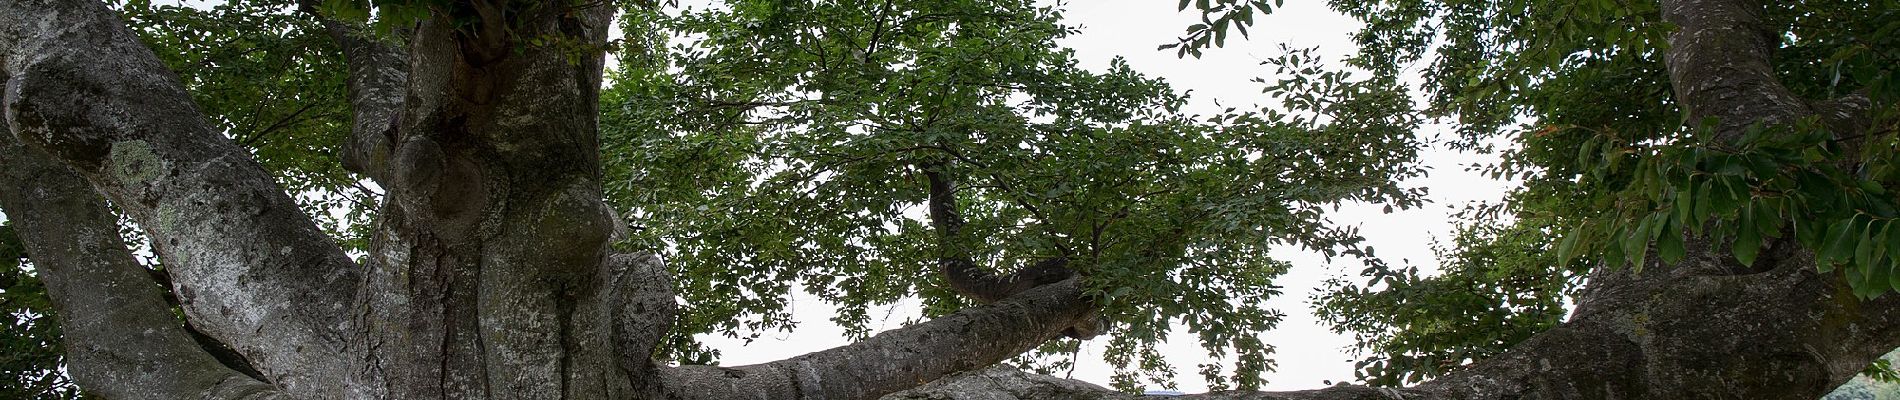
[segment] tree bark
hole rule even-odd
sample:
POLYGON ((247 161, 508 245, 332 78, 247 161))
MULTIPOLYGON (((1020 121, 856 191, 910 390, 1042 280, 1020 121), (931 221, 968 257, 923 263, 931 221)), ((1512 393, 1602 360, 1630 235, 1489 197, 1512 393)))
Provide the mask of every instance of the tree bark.
POLYGON ((1087 317, 1094 307, 1082 297, 1079 278, 1042 286, 993 304, 966 309, 951 315, 876 335, 862 342, 770 363, 730 368, 695 366, 668 369, 665 373, 668 399, 873 399, 927 382, 949 374, 986 367, 1032 349, 1087 317))
POLYGON ((11 135, 0 137, 0 206, 18 228, 31 234, 22 236, 56 310, 71 376, 90 392, 112 398, 185 398, 228 399, 277 397, 276 389, 222 364, 194 341, 161 296, 161 289, 135 260, 120 237, 116 218, 99 195, 80 176, 42 152, 20 146, 11 135))
POLYGON ((408 76, 408 57, 401 46, 408 43, 394 43, 322 14, 319 0, 300 0, 298 5, 300 11, 315 18, 341 47, 349 67, 348 84, 349 97, 353 112, 351 135, 342 154, 342 163, 346 169, 386 183, 388 168, 387 162, 395 144, 408 76))
MULTIPOLYGON (((403 113, 386 161, 388 197, 366 265, 368 282, 360 299, 363 329, 353 345, 363 354, 348 385, 351 396, 387 398, 630 398, 631 381, 614 346, 611 307, 606 244, 613 222, 600 193, 595 118, 602 63, 598 50, 577 58, 558 45, 526 45, 527 38, 541 38, 576 46, 604 44, 611 8, 604 2, 579 7, 558 3, 529 5, 479 1, 433 7, 434 17, 420 23, 412 40, 403 113)), ((352 57, 353 64, 383 61, 376 57, 352 57)))
POLYGON ((230 345, 275 384, 297 392, 334 393, 342 367, 333 356, 342 351, 349 325, 346 314, 359 271, 328 236, 321 232, 247 152, 212 130, 177 80, 103 3, 73 0, 0 0, 0 57, 7 80, 2 104, 9 129, 27 146, 43 150, 73 168, 143 228, 166 265, 187 316, 201 332, 230 345))

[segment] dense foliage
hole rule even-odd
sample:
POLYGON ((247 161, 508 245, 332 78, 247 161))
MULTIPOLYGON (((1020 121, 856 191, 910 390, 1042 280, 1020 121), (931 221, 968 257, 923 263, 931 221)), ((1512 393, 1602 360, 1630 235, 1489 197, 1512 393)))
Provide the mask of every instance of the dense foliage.
MULTIPOLYGON (((982 264, 1005 272, 1058 256, 1089 279, 1112 326, 1106 360, 1120 368, 1116 385, 1171 384, 1173 369, 1153 347, 1179 326, 1196 335, 1211 355, 1236 357, 1238 365, 1201 365, 1201 373, 1213 386, 1252 388, 1272 365, 1258 335, 1276 324, 1281 314, 1258 305, 1278 292, 1271 280, 1290 266, 1265 256, 1269 244, 1292 244, 1326 252, 1359 252, 1355 231, 1327 223, 1322 207, 1346 200, 1416 205, 1418 193, 1395 183, 1416 173, 1410 100, 1393 79, 1357 79, 1319 69, 1309 52, 1292 52, 1271 62, 1297 79, 1267 85, 1291 113, 1233 110, 1210 116, 1184 114, 1185 97, 1116 61, 1108 71, 1086 71, 1054 41, 1075 31, 1060 23, 1060 10, 1016 1, 939 2, 929 1, 802 3, 736 1, 708 10, 631 11, 625 15, 629 45, 603 102, 611 197, 637 222, 632 248, 661 252, 676 271, 687 308, 672 353, 684 362, 712 359, 685 335, 711 333, 739 334, 790 328, 788 294, 800 289, 841 308, 833 320, 860 337, 868 332, 869 308, 920 295, 930 316, 968 305, 941 284, 935 261, 946 246, 965 249, 982 264), (939 238, 925 216, 926 168, 939 168, 955 182, 958 207, 968 222, 965 237, 939 238), (666 42, 664 32, 688 39, 666 42)), ((1057 342, 1050 351, 1075 348, 1057 342)))
POLYGON ((22 243, 12 225, 0 224, 0 328, 0 368, 0 397, 15 399, 64 399, 77 397, 78 391, 60 370, 64 351, 58 342, 59 328, 45 294, 45 287, 33 273, 22 243))
MULTIPOLYGON (((1562 302, 1592 265, 1641 267, 1648 256, 1673 262, 1683 256, 1685 238, 1713 237, 1744 265, 1753 264, 1765 238, 1791 237, 1815 254, 1824 270, 1840 268, 1860 296, 1876 296, 1900 286, 1900 229, 1894 229, 1896 117, 1893 66, 1900 57, 1900 5, 1892 1, 1773 2, 1765 11, 1765 32, 1781 39, 1773 62, 1782 82, 1800 97, 1826 99, 1857 93, 1866 96, 1873 112, 1865 127, 1825 126, 1812 119, 1776 126, 1758 126, 1742 137, 1715 137, 1707 121, 1682 121, 1662 59, 1667 27, 1654 2, 1610 0, 1527 1, 1523 0, 1428 1, 1334 0, 1330 6, 1367 23, 1356 38, 1362 52, 1351 65, 1380 73, 1400 73, 1418 66, 1428 114, 1452 123, 1456 133, 1445 142, 1455 148, 1501 152, 1503 162, 1482 167, 1494 176, 1519 180, 1523 185, 1501 203, 1480 205, 1465 215, 1471 219, 1441 252, 1436 275, 1412 267, 1365 269, 1366 283, 1341 281, 1317 303, 1336 329, 1359 336, 1361 379, 1385 386, 1418 381, 1499 352, 1563 319, 1562 302), (1869 135, 1843 135, 1862 127, 1869 135)), ((1199 7, 1220 18, 1246 22, 1230 15, 1238 3, 1199 7)))

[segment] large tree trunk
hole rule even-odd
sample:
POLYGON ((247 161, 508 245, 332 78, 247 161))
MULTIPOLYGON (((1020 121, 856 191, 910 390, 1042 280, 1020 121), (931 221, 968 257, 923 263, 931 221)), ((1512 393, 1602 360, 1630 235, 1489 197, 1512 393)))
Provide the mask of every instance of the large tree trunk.
MULTIPOLYGON (((178 82, 103 4, 89 0, 0 0, 0 69, 8 136, 0 141, 0 204, 20 223, 69 334, 72 374, 87 389, 121 398, 485 398, 872 399, 1012 357, 1089 320, 1092 307, 1075 278, 1029 289, 990 304, 876 336, 859 343, 771 363, 729 368, 656 364, 650 354, 673 317, 674 298, 664 269, 653 257, 611 254, 606 244, 616 222, 602 202, 595 110, 610 10, 604 3, 462 1, 437 7, 396 46, 368 39, 345 24, 324 20, 352 63, 351 99, 357 114, 345 164, 388 188, 371 253, 359 264, 344 255, 244 151, 211 129, 178 82), (116 238, 106 199, 143 226, 169 269, 189 327, 174 317, 116 238)), ((1681 265, 1601 271, 1573 320, 1501 356, 1412 389, 1345 387, 1294 393, 1212 393, 1205 398, 1813 398, 1845 380, 1879 354, 1900 344, 1894 296, 1865 302, 1850 295, 1839 277, 1815 272, 1809 255, 1790 244, 1776 244, 1755 266, 1741 266, 1704 241, 1681 265)), ((1665 0, 1668 18, 1683 28, 1670 51, 1671 76, 1693 117, 1782 123, 1814 111, 1776 85, 1749 9, 1737 0, 1665 0)), ((899 397, 1121 398, 1097 387, 991 369, 899 397)), ((1848 99, 1821 108, 1850 120, 1860 103, 1848 99)))

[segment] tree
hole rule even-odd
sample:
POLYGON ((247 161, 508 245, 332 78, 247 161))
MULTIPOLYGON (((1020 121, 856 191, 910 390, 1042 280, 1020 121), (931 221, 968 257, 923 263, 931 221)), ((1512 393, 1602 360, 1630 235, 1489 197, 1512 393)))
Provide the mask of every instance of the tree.
MULTIPOLYGON (((73 0, 0 0, 0 75, 10 136, 0 136, 0 199, 57 311, 74 380, 105 397, 875 398, 961 371, 974 371, 1105 321, 1119 327, 1134 360, 1169 321, 1188 320, 1212 351, 1238 349, 1237 387, 1268 366, 1245 338, 1272 324, 1263 310, 1223 313, 1224 305, 1269 294, 1277 264, 1253 251, 1274 240, 1369 257, 1350 231, 1325 224, 1319 206, 1357 199, 1415 206, 1415 194, 1393 183, 1409 175, 1417 118, 1395 77, 1448 23, 1432 111, 1460 117, 1473 137, 1493 134, 1526 109, 1547 124, 1593 129, 1525 130, 1525 163, 1544 180, 1528 186, 1516 213, 1574 211, 1511 226, 1534 231, 1589 220, 1559 243, 1527 243, 1560 256, 1505 263, 1537 272, 1595 264, 1571 318, 1464 368, 1422 371, 1436 378, 1407 389, 1346 386, 1298 393, 1220 392, 1206 398, 1369 398, 1819 397, 1900 343, 1885 278, 1884 240, 1893 118, 1889 43, 1854 24, 1839 37, 1809 30, 1857 15, 1762 7, 1737 0, 1662 1, 1661 8, 1565 1, 1525 19, 1473 20, 1496 3, 1338 2, 1380 21, 1363 33, 1365 81, 1318 69, 1295 52, 1275 62, 1307 78, 1274 84, 1296 115, 1236 113, 1198 119, 1180 117, 1167 90, 1129 72, 1081 73, 1045 44, 1061 28, 1022 3, 885 3, 881 6, 747 2, 696 18, 656 19, 638 3, 623 14, 632 45, 609 92, 600 92, 611 7, 596 3, 428 3, 380 5, 303 3, 295 19, 267 6, 204 23, 286 24, 254 42, 340 52, 281 64, 347 63, 349 74, 287 74, 265 82, 289 93, 348 93, 293 101, 314 111, 231 113, 244 104, 196 88, 235 83, 196 75, 181 80, 147 46, 193 55, 197 36, 137 34, 102 4, 73 0), (751 367, 669 366, 705 356, 682 337, 753 317, 769 328, 785 287, 734 285, 758 277, 793 276, 853 305, 924 290, 935 318, 823 352, 751 367), (1588 145, 1600 121, 1574 122, 1577 100, 1487 96, 1583 88, 1595 62, 1666 75, 1626 74, 1675 88, 1622 104, 1680 108, 1692 123, 1643 124, 1588 145), (327 141, 340 164, 386 189, 374 224, 312 223, 324 206, 297 183, 347 202, 354 177, 266 147, 327 141), (1782 83, 1776 48, 1862 48, 1834 64, 1875 67, 1846 81, 1867 88, 1813 103, 1815 85, 1782 83), (652 50, 660 25, 706 36, 711 53, 680 56, 652 50), (119 234, 118 214, 138 223, 161 265, 142 267, 119 234), (1740 192, 1809 194, 1755 219, 1757 198, 1740 192), (1581 147, 1626 164, 1558 164, 1581 147), (985 283, 1044 282, 995 294, 956 281, 985 283), (1782 158, 1759 172, 1747 156, 1807 148, 1782 158), (673 252, 670 264, 610 246, 673 252), (615 209, 652 224, 623 233, 615 209), (908 270, 925 264, 952 277, 916 279, 908 270), (925 206, 928 218, 902 218, 904 204, 925 206), (954 292, 996 302, 966 307, 954 292), (1605 35, 1634 20, 1637 35, 1605 35), (675 278, 690 308, 675 309, 675 278), (1468 68, 1512 54, 1501 68, 1468 68), (317 135, 303 140, 258 140, 299 133, 317 135)), ((982 368, 984 379, 942 380, 932 387, 1101 398, 1121 395, 1050 378, 982 368)), ((1266 2, 1201 4, 1210 17, 1182 40, 1183 52, 1222 43, 1229 29, 1244 31, 1266 2)), ((1811 57, 1786 65, 1817 69, 1811 57)))
MULTIPOLYGON (((870 398, 1020 354, 1060 335, 1088 337, 1111 297, 1164 299, 1219 319, 1209 342, 1257 355, 1263 350, 1248 332, 1265 329, 1273 315, 1233 303, 1272 292, 1264 280, 1283 267, 1246 250, 1273 227, 1306 227, 1275 237, 1316 243, 1345 240, 1342 231, 1321 227, 1316 205, 1284 204, 1404 196, 1387 178, 1406 170, 1379 166, 1408 160, 1408 128, 1342 138, 1395 149, 1368 153, 1365 170, 1289 170, 1283 158, 1247 159, 1249 145, 1355 160, 1284 122, 1227 117, 1225 131, 1166 112, 1180 102, 1161 86, 1126 72, 1105 76, 1081 73, 1038 46, 1060 32, 1040 10, 1008 2, 917 10, 904 27, 891 22, 888 48, 923 53, 924 79, 970 80, 953 86, 900 82, 933 91, 896 100, 850 99, 847 105, 957 100, 915 109, 931 114, 967 106, 979 113, 948 115, 943 124, 870 136, 880 146, 935 134, 924 157, 850 165, 860 171, 895 170, 927 175, 898 199, 933 203, 932 260, 967 278, 959 288, 985 303, 848 346, 776 363, 733 368, 667 367, 667 358, 691 361, 691 352, 653 353, 710 322, 733 323, 717 306, 753 300, 722 277, 832 261, 822 255, 773 266, 777 251, 810 252, 797 234, 741 226, 775 245, 724 265, 684 263, 683 285, 697 312, 674 314, 670 278, 652 257, 609 253, 607 243, 619 223, 605 204, 595 122, 609 7, 602 4, 434 4, 388 5, 368 20, 352 5, 301 4, 303 22, 282 17, 269 7, 227 6, 228 18, 131 2, 127 12, 165 16, 124 28, 104 5, 75 2, 10 3, 10 128, 21 143, 9 149, 9 206, 65 323, 70 369, 82 385, 109 397, 168 397, 203 392, 248 394, 278 391, 295 396, 733 397, 748 391, 814 398, 870 398), (330 127, 339 83, 349 86, 350 136, 335 143, 342 165, 388 189, 367 247, 347 235, 340 245, 308 218, 330 208, 278 190, 275 178, 337 194, 353 181, 306 162, 317 157, 266 151, 273 143, 311 146, 330 127), (86 290, 148 287, 146 274, 116 235, 115 213, 87 187, 91 185, 149 236, 166 289, 101 298, 86 290), (1026 89, 1054 121, 1013 132, 1002 92, 969 91, 994 77, 1057 82, 1026 89), (977 242, 959 236, 998 228, 1006 216, 1044 220, 1036 229, 1075 243, 1022 241, 1008 249, 953 250, 977 242), (1106 164, 1100 149, 1061 155, 1075 187, 1065 189, 1010 157, 1038 157, 1084 145, 1140 151, 1106 164), (1187 269, 1189 286, 1086 288, 1073 273, 1146 281, 1140 262, 1187 269), (96 158, 60 146, 67 134, 106 126, 94 116, 115 120, 96 158), (94 110, 128 110, 110 117, 49 103, 67 84, 98 91, 94 110), (1010 136, 1041 149, 971 148, 948 133, 1010 136), (352 73, 329 80, 333 57, 273 58, 327 45, 339 47, 352 73), (997 259, 1036 260, 1038 277, 975 265, 997 259), (120 328, 90 315, 114 321, 138 319, 152 338, 124 339, 120 328), (286 113, 265 96, 317 91, 286 113), (996 49, 1031 49, 994 66, 974 63, 996 49), (1004 199, 1020 208, 958 210, 980 199, 1004 199), (1159 182, 1128 180, 1128 168, 1178 176, 1159 182), (219 55, 218 36, 256 47, 219 55), (985 166, 984 187, 960 182, 974 166, 985 166), (1059 201, 1121 211, 1082 215, 1059 201), (1213 256, 1211 266, 1181 263, 1193 251, 1213 256), (311 44, 299 33, 320 30, 333 44, 311 44), (195 65, 237 70, 230 77, 190 70, 195 65), (185 315, 184 327, 170 326, 172 306, 185 315), (163 71, 166 62, 188 74, 177 81, 163 71), (172 56, 157 59, 143 46, 166 48, 172 56), (1126 106, 1157 106, 1165 112, 1129 112, 1126 106), (1075 96, 1093 80, 1100 95, 1075 96), (259 86, 235 81, 271 75, 259 86), (1129 230, 1138 223, 1167 229, 1129 230), (1021 198, 1026 189, 1048 198, 1021 198)), ((886 278, 843 267, 851 291, 886 278)), ((775 204, 830 217, 855 209, 792 208, 796 201, 775 204)), ((701 193, 688 187, 658 192, 666 200, 701 193)), ((848 133, 819 126, 801 140, 848 133)), ((849 80, 825 88, 852 97, 849 80)), ((881 116, 896 124, 911 115, 881 116)))

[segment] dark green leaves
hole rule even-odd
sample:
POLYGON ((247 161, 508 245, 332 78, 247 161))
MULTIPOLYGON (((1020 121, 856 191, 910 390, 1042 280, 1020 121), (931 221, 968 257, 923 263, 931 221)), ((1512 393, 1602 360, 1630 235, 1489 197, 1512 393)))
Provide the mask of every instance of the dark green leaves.
POLYGON ((55 400, 80 398, 80 393, 63 370, 63 355, 59 340, 60 331, 53 314, 53 308, 42 284, 26 259, 24 247, 13 226, 0 223, 0 397, 14 399, 55 400))
POLYGON ((1755 128, 1743 135, 1739 146, 1722 144, 1712 134, 1699 131, 1683 142, 1633 147, 1629 151, 1646 155, 1627 168, 1615 163, 1585 163, 1587 168, 1616 171, 1589 176, 1627 176, 1628 184, 1604 197, 1617 206, 1563 239, 1587 250, 1560 252, 1567 255, 1598 252, 1614 260, 1625 260, 1640 268, 1644 265, 1643 251, 1653 244, 1672 265, 1680 254, 1679 234, 1713 238, 1729 247, 1727 252, 1745 269, 1754 266, 1763 247, 1793 232, 1795 241, 1814 250, 1816 266, 1824 271, 1844 267, 1858 295, 1873 297, 1895 288, 1887 278, 1899 259, 1891 256, 1896 200, 1885 187, 1896 183, 1860 177, 1840 169, 1841 163, 1822 150, 1835 146, 1815 125, 1803 123, 1793 127, 1755 128), (1619 241, 1606 245, 1594 238, 1613 234, 1619 241))
POLYGON ((736 1, 724 9, 663 14, 630 12, 629 39, 653 29, 696 39, 625 56, 602 105, 609 195, 643 225, 630 246, 666 253, 689 307, 678 334, 742 334, 790 327, 785 310, 795 287, 841 308, 835 320, 857 335, 867 334, 873 309, 914 294, 923 297, 928 316, 952 312, 968 303, 945 290, 934 267, 942 248, 966 248, 978 264, 1006 271, 1062 254, 1084 275, 1114 327, 1106 360, 1124 370, 1120 385, 1170 381, 1174 373, 1156 347, 1172 332, 1194 333, 1210 354, 1235 358, 1235 365, 1201 368, 1211 383, 1255 387, 1272 351, 1254 336, 1276 325, 1281 315, 1260 305, 1279 292, 1271 281, 1291 266, 1266 256, 1270 245, 1292 244, 1336 255, 1357 250, 1358 233, 1326 222, 1327 206, 1348 201, 1386 202, 1398 207, 1418 206, 1418 192, 1395 183, 1416 174, 1413 101, 1392 78, 1359 78, 1327 69, 1309 53, 1292 52, 1273 60, 1293 79, 1267 85, 1287 110, 1191 115, 1180 111, 1187 99, 1156 79, 1139 74, 1117 59, 1104 71, 1084 70, 1055 42, 1074 30, 1060 23, 1058 10, 1012 1, 947 2, 925 1, 816 3, 736 1), (938 165, 955 180, 965 239, 940 239, 923 213, 924 165, 938 165))
MULTIPOLYGON (((1558 261, 1529 261, 1511 270, 1524 279, 1546 279, 1584 261, 1611 267, 1707 260, 1741 271, 1810 260, 1765 260, 1796 245, 1813 252, 1821 270, 1841 273, 1863 297, 1893 289, 1897 234, 1891 229, 1900 174, 1894 150, 1896 113, 1892 66, 1900 64, 1900 24, 1893 21, 1900 4, 1892 0, 1860 1, 1775 2, 1764 8, 1765 29, 1782 39, 1774 56, 1778 78, 1800 97, 1825 100, 1863 92, 1872 106, 1871 134, 1863 136, 1813 121, 1717 134, 1700 129, 1711 121, 1682 121, 1662 59, 1666 32, 1656 2, 1635 0, 1495 1, 1439 0, 1429 1, 1349 0, 1328 3, 1335 9, 1367 24, 1355 38, 1362 53, 1352 63, 1375 73, 1397 74, 1422 68, 1430 113, 1445 117, 1458 134, 1446 144, 1457 149, 1501 152, 1502 162, 1479 167, 1496 177, 1518 180, 1523 185, 1491 214, 1477 213, 1475 224, 1502 218, 1539 223, 1547 231, 1540 243, 1553 249, 1558 261)), ((1444 340, 1408 347, 1396 340, 1436 332, 1437 324, 1354 325, 1343 319, 1334 325, 1360 334, 1370 356, 1360 371, 1379 383, 1397 383, 1394 377, 1435 374, 1460 345, 1444 340)), ((1488 307, 1476 302, 1437 313, 1450 321, 1467 321, 1488 307)), ((1367 307, 1386 303, 1350 291, 1330 297, 1367 307)), ((1497 243, 1476 241, 1460 247, 1480 250, 1497 243)), ((1395 285, 1374 293, 1413 294, 1395 285)), ((1453 259, 1448 272, 1465 262, 1453 259)))
POLYGON ((1341 333, 1353 333, 1359 341, 1353 349, 1364 357, 1358 364, 1358 378, 1372 385, 1395 386, 1414 383, 1450 372, 1469 362, 1503 352, 1512 345, 1560 322, 1565 313, 1562 295, 1576 286, 1587 262, 1558 263, 1546 233, 1552 220, 1532 217, 1512 225, 1471 225, 1462 227, 1452 242, 1433 246, 1442 264, 1440 272, 1427 274, 1414 267, 1394 268, 1380 264, 1369 267, 1360 274, 1368 280, 1362 285, 1339 280, 1328 282, 1329 294, 1316 296, 1317 314, 1341 333))
MULTIPOLYGON (((1264 0, 1193 0, 1193 6, 1202 13, 1201 22, 1188 26, 1183 36, 1179 37, 1175 43, 1161 45, 1157 50, 1176 49, 1177 57, 1191 56, 1199 58, 1204 50, 1210 47, 1224 47, 1230 31, 1237 31, 1244 39, 1250 35, 1248 30, 1254 23, 1256 14, 1271 14, 1273 9, 1283 4, 1283 0, 1275 0, 1271 6, 1264 0)), ((1190 0, 1182 0, 1177 7, 1184 12, 1190 4, 1190 0)))

